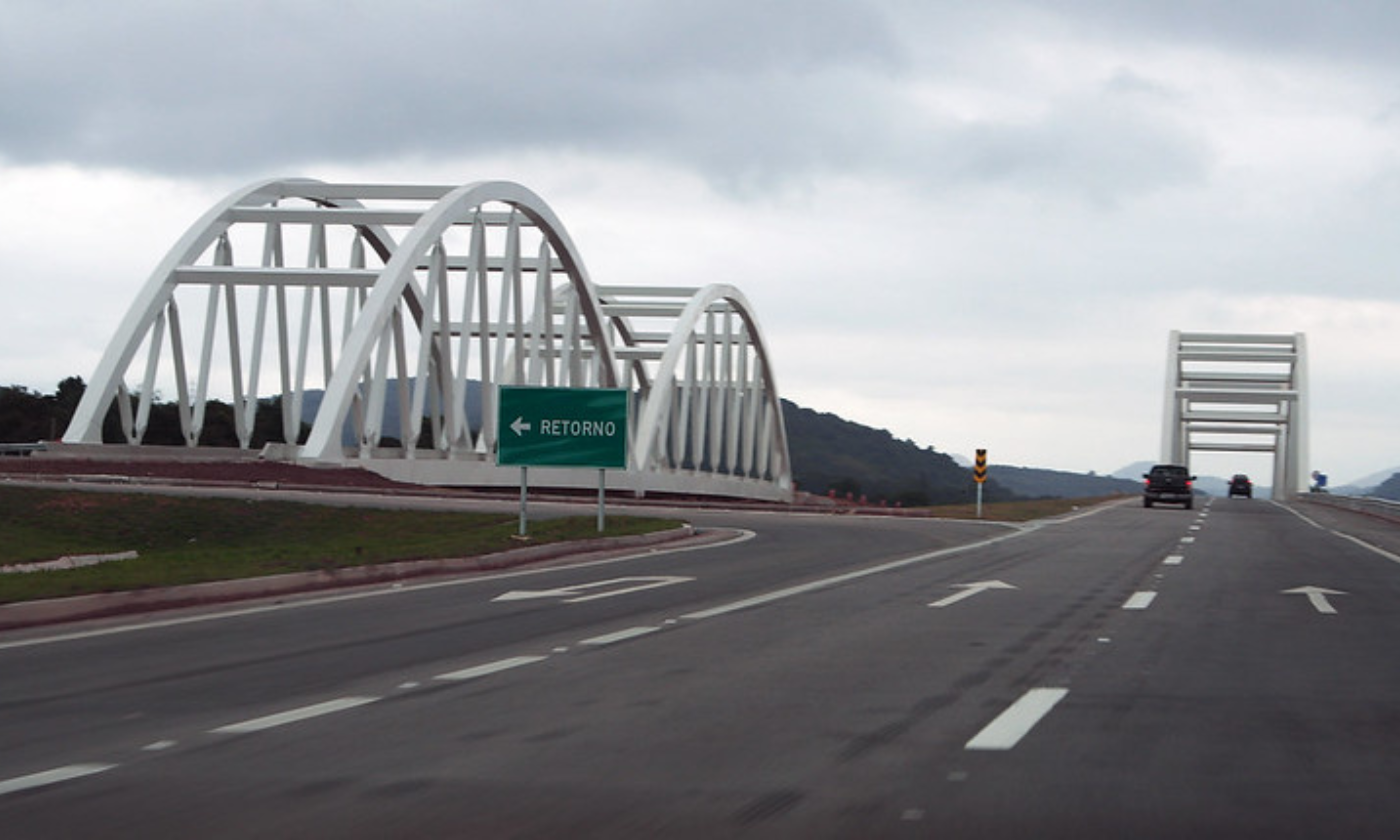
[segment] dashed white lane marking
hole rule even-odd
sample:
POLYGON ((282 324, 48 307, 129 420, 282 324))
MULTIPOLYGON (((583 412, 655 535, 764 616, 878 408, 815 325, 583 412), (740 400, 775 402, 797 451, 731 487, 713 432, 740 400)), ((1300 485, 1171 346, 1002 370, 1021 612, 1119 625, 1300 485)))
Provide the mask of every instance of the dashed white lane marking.
POLYGON ((542 656, 518 656, 456 671, 437 675, 434 679, 446 681, 461 681, 470 680, 542 661, 548 657, 542 656))
POLYGON ((1180 538, 1180 542, 1187 544, 1195 542, 1195 537, 1188 536, 1180 538))
POLYGON ((1184 556, 1179 554, 1172 554, 1164 558, 1163 563, 1166 565, 1179 565, 1184 561, 1184 556))
POLYGON ((157 752, 166 750, 172 748, 178 744, 173 740, 159 740, 146 745, 140 749, 147 752, 157 752))
POLYGON ((1068 690, 1061 688, 1036 688, 1030 690, 985 727, 964 745, 966 750, 1010 750, 1059 702, 1068 694, 1068 690))
POLYGON ((639 626, 582 640, 578 643, 582 645, 599 646, 611 644, 646 635, 660 630, 661 628, 653 626, 639 626))
POLYGON ((219 734, 241 734, 261 731, 365 705, 378 701, 378 697, 344 697, 216 728, 209 731, 219 734))
POLYGON ((1147 608, 1153 601, 1158 593, 1151 591, 1140 591, 1135 593, 1122 605, 1122 609, 1129 610, 1142 610, 1147 608))
POLYGON ((101 773, 112 769, 118 765, 89 763, 69 765, 6 780, 0 780, 0 796, 59 783, 101 773))

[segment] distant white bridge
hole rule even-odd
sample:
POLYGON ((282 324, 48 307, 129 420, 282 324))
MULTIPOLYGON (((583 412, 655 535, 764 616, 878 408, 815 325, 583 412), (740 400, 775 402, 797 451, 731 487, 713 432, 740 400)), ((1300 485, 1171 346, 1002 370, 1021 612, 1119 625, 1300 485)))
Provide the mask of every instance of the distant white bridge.
POLYGON ((1227 334, 1172 331, 1169 337, 1162 462, 1188 465, 1191 452, 1200 451, 1273 453, 1273 490, 1275 498, 1285 498, 1307 490, 1308 437, 1306 340, 1304 334, 1227 334))
MULTIPOLYGON (((216 391, 232 405, 239 446, 250 449, 259 397, 279 396, 284 445, 267 447, 264 455, 311 464, 357 465, 404 482, 464 486, 518 486, 519 468, 496 466, 495 387, 502 384, 630 390, 630 466, 606 475, 611 489, 767 499, 791 498, 791 465, 772 361, 754 312, 739 289, 727 284, 690 288, 595 286, 566 230, 546 203, 522 185, 482 181, 461 186, 361 185, 292 179, 260 182, 235 192, 200 218, 160 262, 116 330, 63 439, 66 445, 102 446, 104 421, 115 402, 125 446, 142 446, 157 389, 173 387, 185 449, 200 450, 208 405, 216 391), (312 418, 308 394, 325 392, 312 418)), ((585 469, 531 468, 530 486, 597 487, 598 478, 585 469)))

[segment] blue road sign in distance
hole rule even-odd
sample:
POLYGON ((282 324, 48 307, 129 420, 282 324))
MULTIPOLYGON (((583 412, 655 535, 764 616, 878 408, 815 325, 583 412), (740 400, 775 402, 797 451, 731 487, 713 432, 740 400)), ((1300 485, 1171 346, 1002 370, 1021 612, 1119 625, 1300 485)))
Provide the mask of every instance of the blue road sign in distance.
POLYGON ((626 469, 627 464, 627 424, 629 392, 625 389, 499 386, 497 405, 497 464, 504 466, 552 466, 626 469))

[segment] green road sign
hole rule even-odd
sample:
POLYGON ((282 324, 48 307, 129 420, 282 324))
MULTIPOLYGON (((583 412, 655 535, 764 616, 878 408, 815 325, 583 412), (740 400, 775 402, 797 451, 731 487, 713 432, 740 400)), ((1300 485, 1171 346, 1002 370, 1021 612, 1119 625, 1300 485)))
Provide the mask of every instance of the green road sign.
POLYGON ((500 386, 498 391, 497 464, 505 466, 552 466, 626 469, 627 464, 627 425, 629 393, 626 389, 525 387, 521 386, 500 386))

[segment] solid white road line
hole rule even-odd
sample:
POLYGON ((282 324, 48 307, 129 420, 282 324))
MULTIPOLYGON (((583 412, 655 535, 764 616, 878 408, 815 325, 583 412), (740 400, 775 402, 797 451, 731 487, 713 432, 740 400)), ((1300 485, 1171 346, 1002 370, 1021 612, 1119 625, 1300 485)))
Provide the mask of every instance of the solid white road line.
POLYGON ((4 795, 55 784, 104 772, 118 766, 111 764, 93 764, 70 765, 6 780, 0 780, 0 795, 4 795))
POLYGON ((278 713, 216 728, 209 731, 219 734, 243 734, 261 731, 349 709, 375 702, 380 698, 374 697, 344 697, 278 713))
POLYGON ((1036 688, 1030 690, 965 744, 965 750, 1010 750, 1061 700, 1068 694, 1068 690, 1061 688, 1036 688))
POLYGON ((1147 608, 1153 601, 1158 593, 1151 591, 1140 591, 1135 593, 1123 604, 1122 609, 1129 610, 1142 610, 1147 608))
POLYGON ((519 656, 438 675, 433 679, 448 681, 462 681, 474 679, 545 660, 546 656, 519 656))
POLYGON ((639 626, 583 640, 578 643, 582 645, 599 646, 611 644, 646 635, 659 631, 661 627, 649 626, 639 626))

